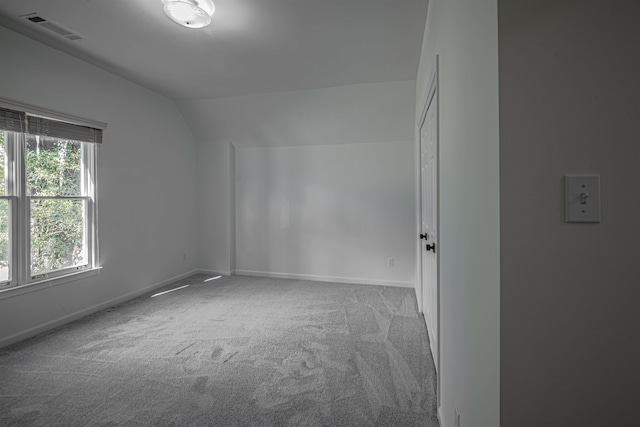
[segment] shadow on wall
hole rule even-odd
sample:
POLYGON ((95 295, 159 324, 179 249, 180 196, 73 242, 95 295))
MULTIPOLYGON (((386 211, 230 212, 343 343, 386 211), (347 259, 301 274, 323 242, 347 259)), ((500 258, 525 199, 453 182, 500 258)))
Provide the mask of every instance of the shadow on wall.
POLYGON ((317 278, 337 277, 346 279, 381 280, 402 283, 413 283, 414 268, 412 239, 414 222, 413 143, 375 143, 304 147, 242 148, 237 149, 237 265, 239 271, 307 275, 317 278), (394 269, 387 268, 387 257, 399 260, 394 269))

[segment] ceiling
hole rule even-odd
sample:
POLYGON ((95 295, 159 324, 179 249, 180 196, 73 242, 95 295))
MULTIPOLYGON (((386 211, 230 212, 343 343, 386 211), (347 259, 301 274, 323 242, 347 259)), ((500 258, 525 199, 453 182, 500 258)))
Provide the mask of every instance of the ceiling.
POLYGON ((0 5, 0 24, 177 100, 205 99, 254 94, 332 87, 352 84, 412 80, 416 78, 427 10, 428 0, 214 0, 216 8, 212 24, 204 29, 188 29, 175 24, 164 15, 162 0, 1 0, 0 5), (83 38, 73 41, 19 16, 33 13, 83 38))

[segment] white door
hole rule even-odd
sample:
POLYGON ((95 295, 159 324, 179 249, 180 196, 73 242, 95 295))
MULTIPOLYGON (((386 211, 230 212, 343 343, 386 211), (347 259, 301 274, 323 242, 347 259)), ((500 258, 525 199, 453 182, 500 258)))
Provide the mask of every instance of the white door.
POLYGON ((437 371, 439 368, 439 331, 438 312, 439 304, 438 253, 439 249, 438 240, 438 144, 437 89, 433 89, 429 95, 427 102, 426 113, 419 129, 420 146, 421 220, 421 294, 423 311, 427 325, 432 353, 437 371))

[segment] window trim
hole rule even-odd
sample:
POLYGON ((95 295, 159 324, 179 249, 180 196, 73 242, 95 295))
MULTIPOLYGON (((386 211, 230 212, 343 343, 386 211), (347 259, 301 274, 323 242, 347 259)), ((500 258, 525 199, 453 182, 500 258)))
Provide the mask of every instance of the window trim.
POLYGON ((73 276, 88 271, 99 269, 99 262, 97 232, 97 178, 96 174, 97 162, 97 143, 82 143, 82 186, 84 195, 64 196, 27 196, 26 163, 26 138, 24 133, 0 130, 5 133, 5 146, 8 169, 5 195, 0 196, 0 200, 8 200, 10 204, 9 226, 10 234, 9 280, 1 284, 0 293, 30 285, 73 276), (31 271, 31 200, 83 200, 85 212, 84 216, 85 238, 87 261, 83 264, 35 274, 31 271))
MULTIPOLYGON (((95 143, 83 143, 81 163, 83 172, 81 177, 83 190, 88 195, 72 196, 28 196, 26 189, 26 170, 21 178, 23 186, 20 193, 25 195, 19 201, 19 210, 23 212, 22 221, 23 228, 20 237, 24 237, 26 241, 20 242, 25 251, 24 256, 27 265, 19 270, 26 275, 20 283, 24 285, 73 274, 92 269, 97 266, 98 255, 96 206, 96 166, 97 148, 95 143), (84 200, 85 218, 84 230, 87 247, 87 260, 85 264, 58 269, 34 274, 31 270, 31 235, 30 231, 31 217, 31 200, 84 200)), ((24 141, 18 143, 21 150, 25 150, 26 145, 24 141)), ((20 162, 23 166, 25 162, 20 162)))
POLYGON ((102 266, 97 266, 93 268, 61 276, 42 279, 26 284, 14 286, 8 286, 4 289, 0 289, 0 300, 7 299, 37 291, 44 289, 61 285, 71 282, 84 279, 98 275, 102 271, 102 266))
MULTIPOLYGON (((44 286, 54 286, 98 274, 101 269, 99 254, 97 175, 97 156, 101 138, 96 141, 83 141, 82 160, 83 168, 82 185, 86 187, 83 196, 28 196, 26 192, 26 173, 24 169, 26 156, 26 140, 27 128, 20 131, 7 131, 6 135, 13 135, 11 144, 6 141, 7 157, 21 161, 7 162, 7 173, 11 178, 7 181, 5 195, 0 196, 0 200, 8 200, 10 205, 9 216, 10 238, 10 274, 8 282, 4 282, 0 288, 0 300, 15 295, 20 295, 37 290, 44 286), (31 274, 30 221, 30 208, 32 199, 55 199, 53 198, 85 200, 85 228, 87 248, 87 262, 81 266, 69 267, 34 275, 31 274)), ((9 99, 0 97, 0 107, 23 112, 28 116, 64 122, 75 125, 90 127, 102 132, 108 127, 105 123, 58 112, 9 99)))

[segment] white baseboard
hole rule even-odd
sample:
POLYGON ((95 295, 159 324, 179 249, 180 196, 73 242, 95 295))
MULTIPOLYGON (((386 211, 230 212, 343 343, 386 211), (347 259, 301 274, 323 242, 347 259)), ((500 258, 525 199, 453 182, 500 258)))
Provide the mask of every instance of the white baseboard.
POLYGON ((414 288, 414 283, 410 282, 389 281, 360 278, 326 276, 302 274, 271 272, 244 270, 236 270, 235 273, 240 276, 250 276, 265 277, 287 279, 307 280, 314 281, 339 283, 352 284, 359 284, 383 286, 389 286, 409 288, 414 288))
POLYGON ((64 316, 59 318, 0 339, 0 348, 4 347, 26 339, 73 321, 115 305, 128 301, 171 283, 185 278, 195 274, 198 270, 194 270, 172 277, 127 294, 64 316))
POLYGON ((235 271, 222 271, 206 269, 198 269, 196 272, 199 274, 215 275, 230 276, 235 274, 235 271))

